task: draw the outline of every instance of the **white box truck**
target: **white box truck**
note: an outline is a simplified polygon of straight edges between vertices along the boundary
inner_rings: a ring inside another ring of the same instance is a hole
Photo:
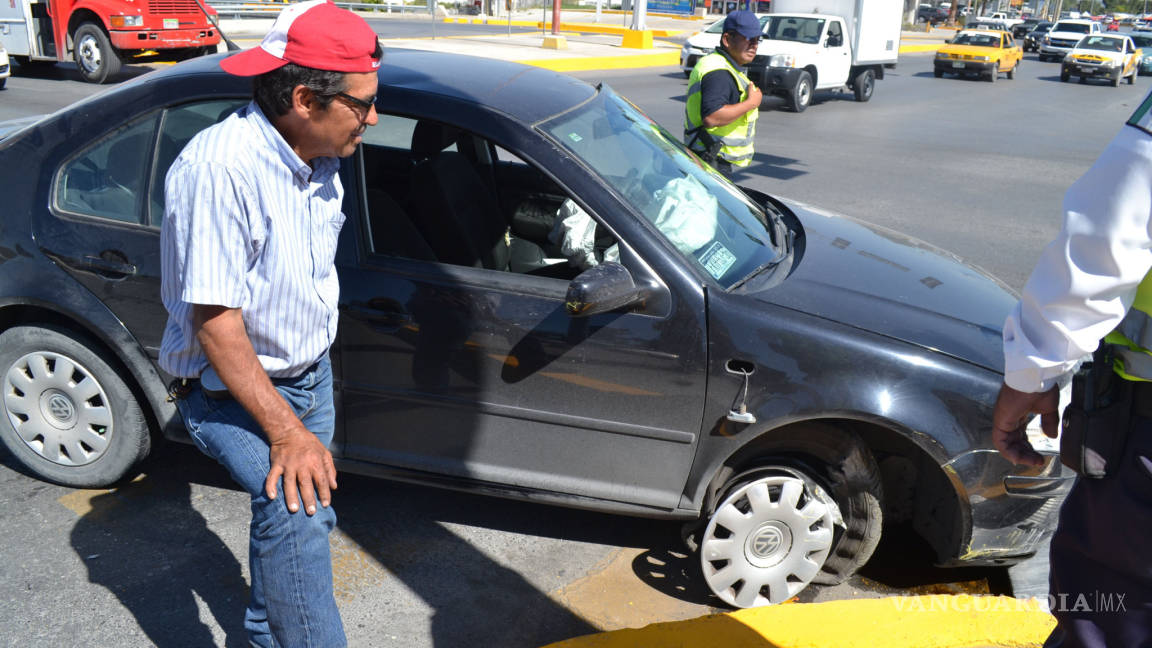
[[[801,112],[809,105],[814,90],[847,89],[853,92],[857,101],[869,101],[876,81],[883,78],[885,66],[896,64],[900,45],[903,0],[773,0],[756,57],[748,67],[748,75],[764,93],[784,96],[793,112]]]

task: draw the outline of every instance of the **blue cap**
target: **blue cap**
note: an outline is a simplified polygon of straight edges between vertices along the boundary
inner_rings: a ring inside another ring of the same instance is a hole
[[[747,39],[751,40],[762,36],[761,26],[759,20],[755,14],[748,10],[737,10],[728,14],[724,21],[723,32],[735,32]]]

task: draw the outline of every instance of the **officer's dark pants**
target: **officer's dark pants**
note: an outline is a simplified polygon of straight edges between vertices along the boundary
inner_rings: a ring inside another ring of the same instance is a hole
[[[1050,550],[1050,604],[1059,624],[1044,648],[1152,648],[1152,418],[1136,416],[1123,461],[1116,475],[1103,479],[1077,479],[1064,504]]]

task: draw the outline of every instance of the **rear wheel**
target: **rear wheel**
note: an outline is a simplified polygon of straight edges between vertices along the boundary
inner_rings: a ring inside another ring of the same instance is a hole
[[[1020,64],[1019,60],[1012,68],[1007,71],[1006,75],[1007,79],[1012,80],[1015,78],[1016,72]]]
[[[149,430],[143,413],[134,395],[122,377],[92,344],[68,330],[45,325],[13,327],[0,335],[0,388],[4,415],[0,418],[0,439],[10,452],[30,470],[42,478],[64,485],[89,488],[107,486],[121,479],[144,459],[150,448]]]
[[[858,74],[854,80],[853,87],[855,99],[859,102],[867,102],[873,94],[875,82],[875,72],[871,69],[867,69]]]
[[[808,106],[811,100],[813,89],[812,80],[810,74],[806,71],[801,71],[796,84],[792,90],[790,100],[790,105],[793,112],[799,113],[804,111]]]
[[[1137,70],[1135,68],[1132,73],[1129,76],[1127,80],[1129,85],[1134,85],[1136,78],[1137,74]]]
[[[758,450],[764,452],[752,468],[727,479],[720,491],[719,503],[709,517],[699,545],[702,572],[710,589],[725,602],[736,607],[751,607],[784,602],[812,583],[835,584],[843,581],[867,561],[879,542],[882,522],[880,474],[871,454],[854,436],[831,426],[812,424],[766,443]]]
[[[121,59],[101,27],[92,23],[83,23],[76,31],[73,36],[74,46],[74,59],[83,78],[87,81],[100,84],[119,73],[121,66]]]

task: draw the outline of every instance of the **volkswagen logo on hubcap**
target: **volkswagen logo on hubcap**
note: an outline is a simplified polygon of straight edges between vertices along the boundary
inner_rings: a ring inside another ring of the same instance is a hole
[[[41,412],[46,421],[55,427],[63,430],[71,427],[76,424],[78,414],[74,402],[64,393],[54,388],[46,391],[41,395],[40,402]]]
[[[753,550],[758,556],[767,557],[773,554],[780,549],[783,541],[780,531],[772,527],[766,527],[759,532],[753,539]]]

